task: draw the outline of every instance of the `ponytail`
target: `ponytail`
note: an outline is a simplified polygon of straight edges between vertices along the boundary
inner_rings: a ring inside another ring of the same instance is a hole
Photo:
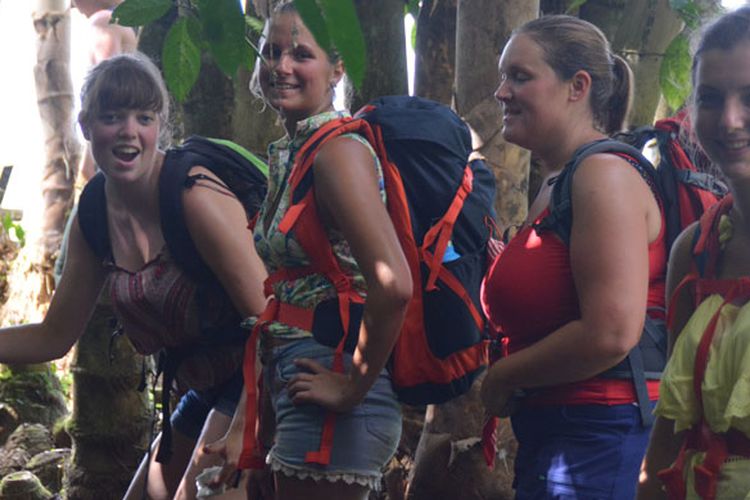
[[[627,62],[620,56],[612,54],[613,64],[613,77],[611,93],[608,104],[606,120],[602,123],[604,130],[608,135],[612,135],[623,130],[627,127],[627,118],[631,108],[633,99],[633,74]]]

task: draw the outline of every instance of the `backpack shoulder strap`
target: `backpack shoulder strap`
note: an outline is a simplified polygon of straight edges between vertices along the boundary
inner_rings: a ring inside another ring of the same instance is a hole
[[[100,171],[87,183],[79,199],[77,217],[84,238],[96,256],[102,259],[110,258],[112,254],[108,230],[106,197],[105,192],[105,177]]]
[[[639,150],[634,147],[617,140],[607,138],[586,144],[577,149],[571,160],[565,166],[555,181],[550,206],[550,212],[544,219],[534,226],[537,231],[553,230],[567,246],[570,242],[570,234],[572,226],[572,187],[573,177],[580,164],[588,157],[594,154],[609,153],[625,155],[633,159],[635,163],[628,162],[643,175],[650,179],[657,186],[656,182],[655,169]]]
[[[191,136],[181,146],[167,150],[159,181],[159,194],[162,231],[170,253],[180,267],[201,283],[213,280],[213,274],[202,259],[187,228],[182,197],[184,190],[195,185],[195,176],[189,175],[191,168],[199,165],[207,168],[223,181],[243,204],[249,220],[255,215],[265,194],[268,170],[264,162],[242,147],[230,141],[210,139],[198,136]]]

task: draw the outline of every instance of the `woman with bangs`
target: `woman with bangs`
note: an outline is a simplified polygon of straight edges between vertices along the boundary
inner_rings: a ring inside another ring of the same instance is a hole
[[[64,271],[45,317],[41,322],[0,329],[0,362],[18,364],[39,363],[64,356],[83,333],[100,293],[109,294],[118,321],[138,351],[147,355],[165,348],[187,348],[207,331],[239,327],[240,320],[259,313],[265,305],[262,287],[266,272],[255,251],[251,233],[245,229],[249,220],[241,203],[210,170],[196,164],[188,174],[202,174],[192,187],[182,190],[185,224],[200,255],[225,292],[225,297],[210,297],[222,302],[221,315],[211,325],[198,316],[199,300],[207,300],[197,292],[197,283],[175,262],[166,245],[160,208],[160,173],[170,150],[163,149],[169,139],[169,98],[158,68],[144,56],[136,53],[116,56],[100,63],[90,71],[82,89],[82,109],[78,120],[100,172],[89,181],[81,199],[96,191],[104,200],[109,257],[101,259],[83,231],[81,207],[71,227]],[[203,445],[224,435],[231,422],[243,386],[241,368],[245,340],[229,345],[208,346],[209,353],[189,351],[176,369],[176,384],[187,389],[171,417],[171,453],[160,463],[155,460],[162,438],[156,437],[125,498],[196,498],[195,476],[204,468],[219,463],[219,457],[203,454]],[[197,386],[200,381],[212,380],[210,386]],[[177,295],[185,300],[170,300]]]

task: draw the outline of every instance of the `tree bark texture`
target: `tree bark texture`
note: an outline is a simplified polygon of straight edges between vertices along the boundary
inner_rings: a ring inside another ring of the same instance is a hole
[[[481,378],[475,382],[469,393],[441,405],[430,405],[427,410],[418,447],[415,454],[413,467],[406,499],[411,500],[425,500],[437,498],[459,498],[463,500],[506,499],[515,498],[512,486],[513,476],[513,461],[516,453],[517,445],[508,419],[501,419],[497,431],[496,445],[498,451],[494,468],[489,470],[483,455],[481,439],[485,413],[479,397]]]
[[[45,261],[53,262],[59,250],[67,214],[73,204],[73,186],[80,157],[80,147],[74,133],[74,95],[70,69],[70,13],[65,0],[47,0],[39,2],[33,16],[34,27],[37,34],[37,62],[34,69],[38,106],[44,135],[46,159],[43,173],[42,188],[44,203],[42,241]]]
[[[137,390],[144,374],[144,358],[135,351],[125,336],[112,337],[112,308],[100,299],[83,335],[77,345],[71,369],[73,373],[73,413],[68,430],[73,442],[72,455],[63,479],[67,498],[85,500],[122,498],[141,459],[147,451],[152,420],[148,403],[147,392]]]
[[[269,143],[283,136],[284,131],[277,114],[271,107],[266,105],[260,97],[254,95],[249,89],[252,73],[244,68],[240,69],[234,80],[234,108],[232,128],[232,139],[257,154],[265,155]],[[246,0],[246,12],[260,17],[261,13],[255,10],[255,6],[251,0]],[[260,36],[256,35],[253,41],[257,45]],[[257,59],[255,65],[262,64]]]
[[[504,141],[501,135],[501,112],[494,96],[498,83],[498,61],[503,47],[514,28],[538,16],[539,0],[458,0],[456,62],[456,110],[470,125],[475,133],[475,149],[485,156],[496,176],[497,190],[496,206],[498,223],[501,229],[522,223],[526,218],[529,163],[529,152]]]
[[[660,96],[659,73],[666,49],[673,39],[684,28],[680,17],[669,7],[669,0],[589,0],[580,8],[580,17],[600,27],[610,41],[614,52],[625,58],[633,70],[635,78],[635,97],[629,121],[631,126],[647,125],[653,123]]]
[[[408,94],[408,87],[406,67],[406,55],[404,41],[404,0],[355,0],[356,7],[367,49],[367,65],[361,90],[354,92],[351,109],[356,110],[374,98],[386,95]]]
[[[453,104],[453,85],[455,78],[456,30],[456,17],[458,0],[424,0],[420,9],[417,24],[415,58],[414,93],[419,96],[434,100],[449,106]]]

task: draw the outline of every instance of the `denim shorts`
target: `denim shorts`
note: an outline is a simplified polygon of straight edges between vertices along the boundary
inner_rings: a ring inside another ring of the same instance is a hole
[[[219,386],[199,391],[191,389],[183,395],[172,414],[170,420],[173,429],[188,437],[196,439],[199,437],[209,412],[213,409],[229,417],[233,416],[243,388],[242,370],[238,370],[228,381]]]
[[[334,350],[317,342],[312,338],[304,338],[272,349],[264,355],[264,381],[271,394],[276,420],[275,442],[267,457],[267,461],[274,471],[280,471],[288,476],[302,479],[311,478],[315,480],[344,481],[350,484],[355,483],[377,490],[380,484],[381,470],[395,453],[401,434],[401,409],[391,385],[390,377],[386,370],[382,372],[362,402],[350,412],[336,414],[333,443],[330,464],[326,465],[304,462],[307,452],[319,450],[323,423],[327,411],[318,405],[310,404],[293,405],[286,387],[289,380],[301,370],[293,362],[299,358],[310,358],[329,368],[332,366]],[[351,368],[351,355],[344,354],[345,370]]]
[[[641,463],[646,449],[651,428],[641,426],[639,407],[634,404],[614,405],[610,406],[593,404],[546,407],[525,407],[511,418],[514,433],[518,441],[514,485],[517,499],[567,499],[590,500],[613,499],[632,500],[635,496]]]

